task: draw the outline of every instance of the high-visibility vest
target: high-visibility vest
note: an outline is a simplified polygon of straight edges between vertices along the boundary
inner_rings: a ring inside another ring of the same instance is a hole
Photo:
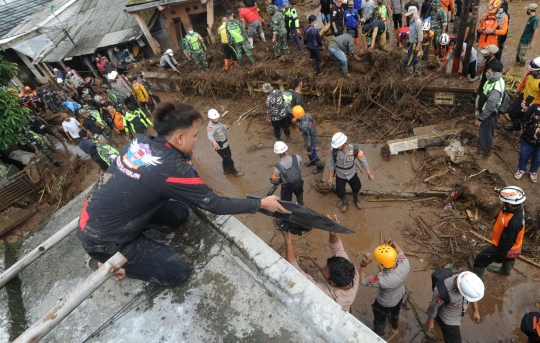
[[[188,34],[186,37],[191,50],[193,51],[197,51],[201,49],[201,45],[199,41],[200,36],[196,33],[192,33],[194,34]]]
[[[498,105],[500,106],[503,100],[503,98],[505,90],[505,82],[503,78],[501,77],[498,81],[494,82],[486,82],[484,85],[483,90],[483,94],[487,97],[490,91],[494,89],[500,92],[501,96]],[[484,110],[487,104],[487,100],[486,102],[483,106],[482,110]]]
[[[292,7],[288,7],[284,12],[284,14],[286,18],[286,24],[287,28],[299,28],[299,20],[296,9]]]
[[[504,230],[507,226],[514,214],[512,213],[508,213],[504,214],[501,210],[493,227],[492,242],[495,246],[498,246],[500,242],[500,238]],[[514,250],[521,247],[524,234],[525,226],[523,226],[518,235],[515,243],[510,250]]]
[[[233,38],[234,42],[229,42],[232,43],[241,43],[244,41],[244,37],[242,35],[241,29],[237,21],[235,20],[229,20],[226,25],[227,31],[229,35]]]

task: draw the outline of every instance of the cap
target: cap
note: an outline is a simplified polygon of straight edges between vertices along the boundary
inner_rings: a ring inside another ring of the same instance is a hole
[[[418,12],[418,9],[414,6],[410,6],[408,9],[407,14],[406,12],[405,16],[409,16]]]
[[[536,11],[536,10],[538,7],[539,6],[535,3],[532,3],[530,4],[526,7],[523,9],[529,10]]]
[[[266,83],[262,85],[262,90],[264,93],[268,93],[271,92],[273,88],[272,87],[270,83]]]
[[[276,6],[274,5],[268,5],[267,10],[267,11],[271,12],[275,12],[276,10]]]
[[[226,11],[226,15],[228,16],[233,15],[233,11],[229,9],[229,10]]]
[[[228,21],[227,17],[223,17],[222,20],[222,22],[227,22]]]
[[[375,12],[376,11],[380,11],[380,8],[377,6],[375,6],[373,10]]]
[[[54,72],[58,72],[60,70],[56,68],[53,69]]]
[[[488,54],[489,53],[494,54],[498,53],[499,49],[496,45],[490,44],[492,45],[489,45],[485,48],[481,50],[480,49],[480,53],[484,54]]]

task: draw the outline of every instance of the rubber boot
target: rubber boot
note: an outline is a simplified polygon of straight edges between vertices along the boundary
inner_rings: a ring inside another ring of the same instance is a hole
[[[403,81],[407,81],[413,78],[414,74],[413,67],[411,66],[409,67],[407,67],[406,74],[404,78],[403,77]]]
[[[374,323],[373,328],[374,326],[373,330],[375,333],[381,337],[384,336],[385,332],[385,325],[375,325]]]
[[[226,162],[224,161],[222,161],[222,166],[224,174],[225,175],[227,175],[231,173],[231,172]]]
[[[310,155],[308,155],[308,162],[306,162],[305,161],[304,166],[307,167],[317,164],[316,163],[314,160],[312,160]]]
[[[261,31],[260,36],[262,41],[265,42],[266,42],[264,33],[262,32]]]
[[[341,197],[342,204],[341,209],[340,207],[342,213],[346,212],[347,210],[348,201],[346,196],[345,195],[342,199]]]
[[[482,268],[474,267],[473,265],[472,272],[475,274],[480,278],[482,278],[482,277],[485,272],[486,268]]]
[[[392,330],[397,331],[398,329],[399,315],[395,316],[391,314],[388,315],[389,322],[391,326]]]
[[[504,261],[506,262],[502,262],[501,267],[488,267],[488,271],[499,274],[503,275],[508,276],[511,274],[511,270],[512,270],[515,263],[515,261]]]
[[[224,59],[225,70],[228,71],[230,68],[229,63],[229,59]]]
[[[249,39],[248,37],[248,41],[249,43],[251,48],[253,48],[253,39],[251,36]]]
[[[362,209],[362,207],[361,203],[359,199],[359,193],[353,193],[353,196],[355,205],[358,209]]]
[[[421,70],[421,63],[419,63],[413,66],[414,71],[414,75],[417,76],[418,76],[422,75]]]
[[[359,38],[357,38],[359,37],[355,38],[355,44],[358,45],[359,45]]]
[[[63,161],[58,160],[52,164],[54,164],[54,166],[59,167],[63,164]]]
[[[303,206],[304,206],[304,203],[303,194],[301,195],[297,195],[296,197],[298,205],[299,204]]]
[[[348,72],[348,68],[346,64],[345,66],[341,66],[341,71],[342,71],[345,78],[350,78],[350,74]]]
[[[521,131],[521,125],[519,124],[513,124],[515,125],[510,125],[504,126],[504,130],[507,131]]]

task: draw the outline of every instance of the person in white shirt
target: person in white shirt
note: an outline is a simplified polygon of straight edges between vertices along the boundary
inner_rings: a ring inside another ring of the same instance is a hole
[[[80,142],[80,138],[79,133],[80,132],[82,127],[81,127],[79,122],[68,114],[63,112],[61,116],[62,120],[62,127],[66,136],[67,137],[69,141],[73,143],[74,141],[78,144]]]

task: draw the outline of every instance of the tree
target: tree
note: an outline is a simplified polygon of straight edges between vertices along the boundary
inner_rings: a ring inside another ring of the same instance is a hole
[[[18,98],[18,94],[16,90],[8,87],[10,82],[18,73],[18,64],[7,61],[4,57],[0,55],[0,151],[8,149],[10,145],[20,143],[19,134],[28,124],[30,117],[30,110],[19,103]]]

